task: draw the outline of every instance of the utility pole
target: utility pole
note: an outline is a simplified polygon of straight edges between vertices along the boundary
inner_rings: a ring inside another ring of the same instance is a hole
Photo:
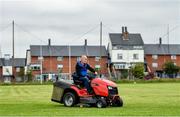
[[[102,49],[101,51],[102,43],[102,22],[100,22],[100,59],[102,55]]]
[[[101,67],[102,54],[102,48],[101,50],[102,46],[102,22],[100,22],[100,78],[102,74],[101,73],[101,69],[102,65]]]
[[[14,19],[12,22],[12,59],[13,63],[12,61],[12,66],[14,66],[14,56],[15,58],[14,51]]]
[[[168,23],[167,30],[167,35],[168,47],[168,54],[170,52],[169,49],[170,49],[169,46],[169,25]]]
[[[0,46],[0,58],[2,58],[2,56],[1,45]]]
[[[69,80],[71,80],[71,49],[70,44],[68,50],[69,48]]]
[[[50,72],[49,70],[50,74],[50,78],[52,78],[52,62],[51,58],[52,54],[51,49],[51,38],[49,38],[48,41],[49,54],[50,60],[49,62],[50,66]]]
[[[40,73],[41,85],[42,83],[42,71],[43,67],[42,63],[43,59],[42,52],[42,45],[40,45]]]

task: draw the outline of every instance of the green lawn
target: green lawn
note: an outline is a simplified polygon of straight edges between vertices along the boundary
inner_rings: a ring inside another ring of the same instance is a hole
[[[13,115],[17,116],[21,115],[36,116],[57,116],[61,115],[68,116],[75,116],[79,115],[84,116],[107,116],[116,115],[114,116],[121,115],[143,115],[141,116],[150,115],[161,116],[165,115],[169,116],[180,115],[180,83],[146,83],[144,84],[119,84],[119,93],[121,94],[124,101],[124,107],[109,107],[100,109],[93,107],[81,107],[83,108],[77,107],[65,107],[61,104],[50,101],[52,89],[52,85],[24,85],[0,86],[0,116],[5,116]]]

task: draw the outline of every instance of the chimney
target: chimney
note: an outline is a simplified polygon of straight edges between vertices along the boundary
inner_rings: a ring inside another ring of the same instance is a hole
[[[159,41],[159,45],[163,44],[162,43],[162,38],[160,36]]]
[[[48,45],[51,46],[51,39],[49,37],[48,41]]]
[[[126,25],[124,29],[125,29],[125,30],[123,34],[123,40],[129,40],[128,37],[128,33]]]
[[[122,27],[122,34],[124,34],[124,27]]]
[[[84,44],[86,48],[87,44],[87,39],[85,39],[85,44]]]
[[[125,25],[125,33],[127,33],[127,27]]]

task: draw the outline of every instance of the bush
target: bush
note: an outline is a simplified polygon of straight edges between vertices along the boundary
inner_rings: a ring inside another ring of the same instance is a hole
[[[136,81],[132,80],[122,79],[124,80],[117,80],[113,82],[120,83],[134,83],[132,84],[137,83],[180,83],[180,78],[173,78],[175,79],[169,78],[154,78],[149,80],[141,79],[137,79]]]
[[[143,79],[144,77],[144,64],[142,63],[137,63],[139,64],[134,64],[136,65],[132,66],[131,70],[132,74],[135,78]]]
[[[28,79],[28,83],[30,81],[32,81],[33,76],[32,71],[33,70],[28,70],[26,75]]]
[[[163,68],[166,74],[171,78],[173,78],[175,73],[176,74],[179,72],[180,68],[180,67],[176,66],[172,61],[168,61],[170,62],[166,62],[164,65],[164,68]]]
[[[127,79],[128,75],[128,70],[127,69],[123,69],[121,72],[121,78],[123,79]]]

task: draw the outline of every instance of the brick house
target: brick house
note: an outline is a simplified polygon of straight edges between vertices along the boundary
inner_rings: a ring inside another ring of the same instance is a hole
[[[4,57],[6,58],[0,58],[0,82],[7,82],[18,81],[22,81],[23,79],[18,76],[18,74],[22,68],[24,71],[25,65],[25,63],[26,59],[24,58],[15,58],[13,59],[8,56],[10,55],[6,56]]]
[[[153,73],[155,73],[156,76],[161,77],[166,77],[164,73],[163,75],[163,67],[164,63],[168,62],[166,61],[170,61],[174,62],[175,65],[180,66],[180,44],[163,44],[162,45],[161,40],[160,38],[159,44],[145,44],[144,47],[145,57],[145,61],[147,64],[147,65]]]
[[[100,46],[91,46],[87,45],[87,41],[85,39],[85,44],[83,45],[70,46],[58,45],[51,45],[50,39],[48,45],[30,45],[30,50],[27,50],[27,64],[32,70],[32,72],[35,78],[34,80],[37,79],[37,81],[40,77],[41,72],[42,74],[43,80],[51,79],[57,75],[62,74],[70,74],[74,72],[75,70],[75,68],[76,62],[80,60],[80,56],[84,54],[88,56],[89,64],[94,68],[98,69],[100,68],[102,74],[107,74],[107,52],[105,46],[101,46],[101,53],[102,59],[100,59]],[[41,64],[42,66],[42,71],[41,68]]]

